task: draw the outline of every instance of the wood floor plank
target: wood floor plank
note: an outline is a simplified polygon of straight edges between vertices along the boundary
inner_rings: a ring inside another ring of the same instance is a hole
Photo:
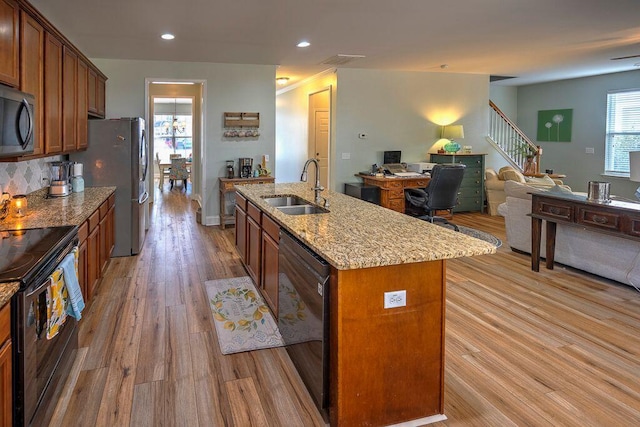
[[[266,418],[260,403],[260,399],[257,392],[252,378],[244,378],[226,382],[226,389],[230,399],[232,416],[234,421],[235,426],[267,427],[269,424]]]
[[[164,395],[163,382],[159,381],[153,381],[135,385],[134,389],[131,413],[131,419],[130,426],[141,427],[161,427],[167,425],[165,418],[164,407]]]

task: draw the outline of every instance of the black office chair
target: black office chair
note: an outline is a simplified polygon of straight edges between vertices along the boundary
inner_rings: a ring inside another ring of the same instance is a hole
[[[444,210],[452,211],[458,202],[459,189],[464,175],[465,165],[461,164],[438,164],[433,167],[431,174],[431,179],[428,184],[424,189],[405,189],[405,197],[408,202],[406,212],[411,215],[417,216],[418,218],[432,222],[436,221],[445,223],[453,227],[455,231],[459,231],[458,226],[449,222],[446,218],[433,215],[433,211]]]

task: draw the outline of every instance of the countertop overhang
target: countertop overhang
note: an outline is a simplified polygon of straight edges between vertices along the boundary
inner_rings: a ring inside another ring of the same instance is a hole
[[[326,190],[321,195],[329,200],[329,213],[304,215],[287,215],[265,202],[264,197],[276,195],[295,195],[313,203],[314,194],[309,183],[298,183],[266,184],[237,186],[237,191],[279,223],[285,229],[298,238],[339,270],[345,270],[392,265],[449,259],[496,253],[495,246],[486,242],[407,215],[390,210],[353,197]]]

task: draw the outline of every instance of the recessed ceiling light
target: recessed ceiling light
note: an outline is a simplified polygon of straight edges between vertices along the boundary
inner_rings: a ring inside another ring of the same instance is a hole
[[[161,38],[165,40],[172,40],[176,37],[174,35],[169,33],[166,33],[161,35]]]
[[[289,77],[278,77],[276,80],[277,84],[281,85],[285,85],[289,81]]]
[[[310,42],[306,41],[302,41],[298,43],[297,46],[298,47],[304,48],[310,46]]]

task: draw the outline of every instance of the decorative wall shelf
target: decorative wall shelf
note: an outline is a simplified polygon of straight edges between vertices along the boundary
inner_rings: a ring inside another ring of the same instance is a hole
[[[224,127],[259,127],[260,123],[260,118],[259,120],[260,113],[236,112],[224,112]]]

